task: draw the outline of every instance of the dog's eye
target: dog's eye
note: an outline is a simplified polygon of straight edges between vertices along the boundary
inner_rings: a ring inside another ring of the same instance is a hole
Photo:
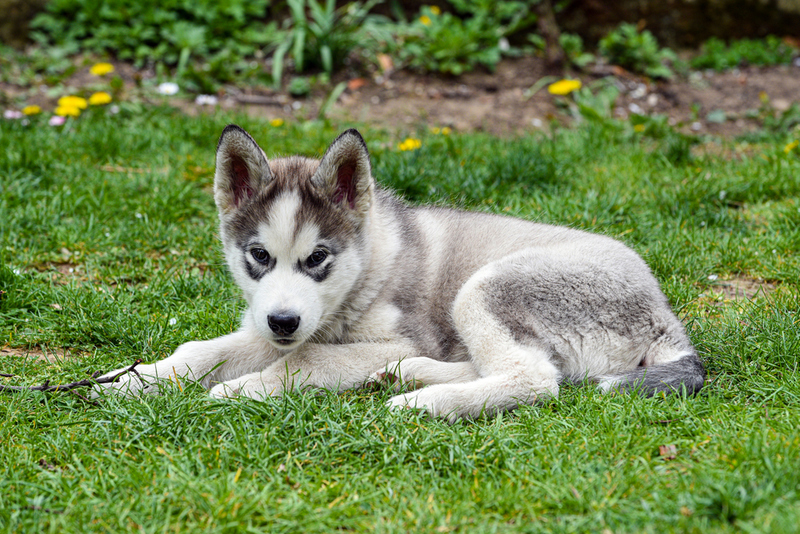
[[[317,266],[324,262],[328,255],[327,251],[323,249],[317,249],[307,258],[306,263],[307,267],[312,268]]]
[[[267,264],[270,259],[269,253],[265,249],[261,248],[254,248],[250,250],[250,252],[253,258],[258,262],[262,264]]]

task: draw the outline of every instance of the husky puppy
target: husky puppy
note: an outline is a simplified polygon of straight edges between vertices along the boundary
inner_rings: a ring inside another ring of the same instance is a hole
[[[215,339],[183,343],[171,357],[138,368],[139,375],[125,374],[108,389],[132,394],[158,390],[158,379],[197,379],[215,397],[245,396],[260,398],[307,386],[344,391],[374,380],[418,388],[391,398],[392,406],[418,408],[450,420],[494,413],[558,394],[560,381],[595,381],[602,390],[635,390],[646,395],[675,391],[698,392],[704,384],[705,371],[699,357],[645,262],[624,244],[602,235],[495,215],[434,207],[410,207],[374,182],[366,143],[355,129],[346,131],[333,141],[321,160],[293,156],[269,161],[257,143],[242,129],[232,124],[224,129],[217,148],[214,193],[220,221],[220,236],[228,265],[248,304],[239,331]]]

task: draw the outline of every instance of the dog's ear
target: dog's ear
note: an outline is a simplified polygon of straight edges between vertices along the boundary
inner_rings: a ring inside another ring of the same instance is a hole
[[[365,141],[357,130],[349,129],[337,137],[329,147],[323,157],[317,170],[312,178],[312,183],[323,191],[332,202],[361,214],[366,214],[371,206],[374,189],[374,181],[371,174],[370,158]]]
[[[241,128],[235,125],[228,125],[223,131],[219,140],[216,153],[216,164],[214,186],[215,201],[220,212],[226,212],[239,206],[250,198],[260,189],[268,184],[273,178],[266,156],[252,137]]]

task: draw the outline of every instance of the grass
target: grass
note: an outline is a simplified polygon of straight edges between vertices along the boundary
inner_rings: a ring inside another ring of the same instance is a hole
[[[418,132],[422,148],[402,153],[391,133],[365,128],[377,177],[413,202],[431,201],[589,229],[620,238],[643,254],[687,327],[710,372],[710,382],[698,397],[657,399],[600,395],[591,387],[564,386],[560,398],[493,418],[451,426],[410,413],[391,413],[384,405],[388,392],[309,395],[292,394],[266,402],[211,402],[199,387],[182,383],[163,396],[138,399],[105,398],[95,406],[72,394],[0,393],[0,530],[12,532],[329,532],[333,530],[388,532],[789,532],[800,522],[800,396],[798,316],[800,225],[800,160],[785,136],[761,136],[758,142],[705,142],[691,148],[692,142],[671,131],[638,132],[624,123],[591,123],[574,129],[504,141],[478,134],[445,136]],[[235,121],[250,131],[270,155],[293,153],[319,155],[343,126],[316,122],[277,127],[243,116],[186,117],[163,107],[108,116],[95,109],[60,130],[35,119],[27,128],[18,121],[0,121],[0,347],[0,372],[15,374],[2,384],[68,382],[142,358],[149,361],[168,356],[180,343],[234,331],[242,305],[223,264],[215,233],[216,216],[211,195],[214,144],[225,123]],[[763,290],[751,299],[733,298],[719,289],[747,281]],[[36,355],[58,349],[61,355],[51,363]]]

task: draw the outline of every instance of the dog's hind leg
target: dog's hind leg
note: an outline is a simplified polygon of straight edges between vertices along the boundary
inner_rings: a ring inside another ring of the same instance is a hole
[[[385,368],[371,375],[370,382],[388,384],[399,390],[405,387],[415,389],[430,385],[452,383],[468,382],[481,378],[471,361],[455,362],[445,362],[426,357],[413,357],[390,363]]]
[[[496,278],[503,270],[500,261],[482,268],[460,290],[453,307],[453,319],[459,335],[469,351],[471,364],[479,377],[466,382],[433,385],[419,390],[392,398],[389,404],[399,407],[424,408],[433,415],[444,417],[451,421],[461,417],[474,417],[483,413],[490,414],[510,409],[522,404],[531,404],[539,398],[558,395],[559,371],[551,360],[551,354],[545,341],[532,338],[523,343],[516,339],[509,326],[505,324],[487,306],[485,295],[488,281]]]

